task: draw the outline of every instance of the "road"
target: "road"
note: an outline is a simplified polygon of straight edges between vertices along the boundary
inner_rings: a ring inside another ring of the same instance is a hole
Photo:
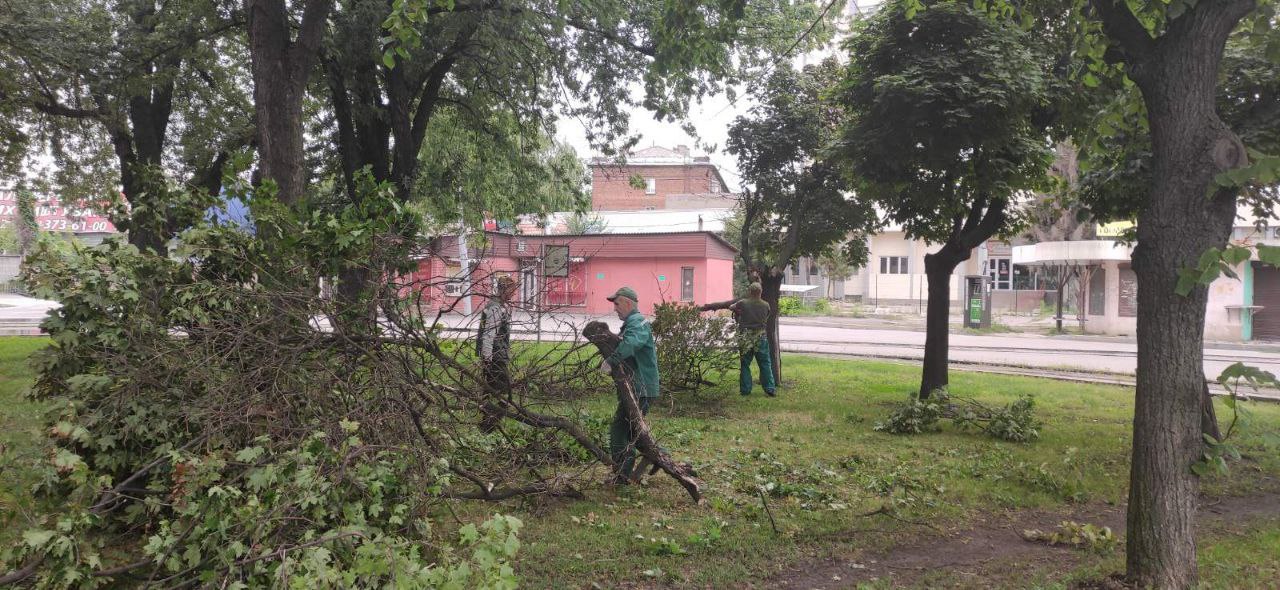
[[[1000,372],[1017,372],[1014,368],[1056,372],[1061,379],[1071,372],[1083,379],[1089,374],[1107,373],[1130,376],[1116,382],[1128,382],[1136,372],[1136,343],[1131,339],[1094,336],[1051,336],[1029,333],[972,334],[953,328],[950,338],[950,358],[958,366]],[[782,318],[781,333],[783,351],[915,361],[923,357],[924,331],[874,318]],[[1204,363],[1206,377],[1213,380],[1229,365],[1240,361],[1280,375],[1280,346],[1269,344],[1210,342],[1205,347]],[[48,309],[56,307],[56,303],[0,294],[0,334],[39,334],[38,323]],[[576,328],[594,319],[607,321],[615,331],[621,322],[613,316],[596,317],[570,314],[557,314],[542,317],[542,339],[571,339]],[[535,321],[527,314],[517,312],[513,318],[515,338],[533,338]],[[443,322],[460,330],[474,329],[474,320],[456,315],[442,317]]]
[[[956,362],[1110,373],[1135,374],[1137,343],[1125,339],[1081,338],[1018,333],[977,335],[957,333],[950,334],[950,359]],[[785,324],[779,328],[783,351],[828,353],[865,357],[919,359],[923,357],[924,331]],[[1280,375],[1280,352],[1267,347],[1255,347],[1210,343],[1205,348],[1204,366],[1207,378],[1216,378],[1224,369],[1238,360]]]

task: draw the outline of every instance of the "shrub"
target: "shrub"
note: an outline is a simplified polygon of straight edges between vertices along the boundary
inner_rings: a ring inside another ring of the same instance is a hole
[[[520,520],[498,514],[479,526],[463,525],[455,542],[432,542],[430,523],[422,517],[422,503],[439,489],[440,479],[425,488],[406,473],[407,455],[365,444],[358,436],[359,424],[344,420],[338,433],[315,432],[297,446],[281,445],[264,436],[235,452],[216,448],[170,451],[168,465],[132,494],[146,495],[152,500],[127,507],[138,518],[148,517],[151,526],[140,543],[141,559],[113,574],[147,575],[156,582],[197,581],[206,586],[251,587],[290,586],[373,587],[396,583],[416,587],[464,587],[515,588],[515,578],[510,562],[519,548]],[[53,521],[24,532],[23,557],[43,556],[44,581],[53,586],[83,586],[109,583],[112,577],[94,573],[104,556],[91,528],[104,513],[103,502],[112,502],[110,493],[94,504],[99,495],[86,463],[68,454],[57,468],[63,481],[75,486],[62,513]]]
[[[779,299],[778,309],[778,313],[780,316],[795,315],[803,309],[803,306],[799,298],[790,296],[786,296]]]
[[[377,268],[376,276],[401,274],[412,243],[395,232],[415,230],[382,185],[357,206],[299,212],[270,201],[254,203],[257,235],[203,221],[184,232],[176,255],[148,252],[114,239],[97,246],[56,248],[42,240],[28,260],[23,279],[39,295],[62,303],[42,324],[53,342],[32,358],[38,371],[34,395],[58,403],[47,430],[53,449],[37,489],[52,512],[34,516],[20,546],[3,553],[4,570],[38,562],[36,587],[93,587],[126,575],[163,586],[302,586],[514,587],[510,560],[518,548],[518,520],[498,516],[479,526],[463,526],[458,539],[439,539],[427,520],[428,508],[443,495],[480,498],[526,489],[555,493],[554,484],[510,482],[545,467],[556,483],[555,461],[581,462],[557,444],[599,449],[568,420],[537,414],[522,405],[507,431],[527,445],[518,454],[506,439],[476,433],[480,407],[490,399],[458,346],[442,345],[433,332],[404,318],[395,284],[379,283],[340,302],[317,295],[318,277]],[[397,322],[395,337],[373,335],[362,322],[375,309]],[[533,388],[521,388],[502,402],[514,405]],[[316,318],[329,318],[334,331],[316,329]]]
[[[725,373],[736,370],[738,363],[735,329],[731,318],[720,316],[704,316],[695,305],[673,302],[665,302],[655,306],[655,319],[652,323],[662,387],[666,392],[695,392],[718,383]]]

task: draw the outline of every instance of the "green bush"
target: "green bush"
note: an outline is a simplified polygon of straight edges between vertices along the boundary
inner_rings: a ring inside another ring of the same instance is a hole
[[[667,392],[695,392],[718,383],[723,375],[736,369],[738,362],[735,328],[730,317],[702,315],[697,306],[675,302],[665,302],[655,306],[652,326],[656,345],[662,389]]]
[[[463,525],[458,539],[439,538],[425,516],[449,485],[455,464],[467,461],[472,474],[485,465],[459,449],[465,435],[426,450],[433,418],[403,395],[408,382],[422,396],[429,380],[367,346],[351,347],[312,325],[317,314],[329,314],[355,344],[368,336],[352,318],[366,316],[359,303],[337,311],[313,292],[320,276],[334,276],[357,264],[400,273],[411,243],[387,238],[414,229],[412,214],[402,211],[385,185],[369,186],[362,204],[333,210],[291,211],[260,191],[253,205],[257,235],[201,221],[182,235],[176,255],[143,251],[117,238],[96,246],[58,247],[43,239],[29,257],[22,280],[38,295],[62,303],[43,323],[52,344],[32,357],[38,373],[33,395],[58,408],[47,429],[53,449],[36,488],[50,512],[34,515],[20,546],[0,552],[3,572],[37,561],[35,586],[61,588],[118,584],[122,575],[170,586],[235,587],[515,587],[511,560],[518,548],[519,520],[498,516],[481,525]],[[205,204],[195,202],[189,213],[201,220]],[[446,356],[445,348],[428,344],[421,349]],[[380,309],[389,314],[398,310],[384,300]]]
[[[803,308],[800,298],[789,296],[784,296],[779,299],[778,310],[778,315],[782,316],[795,315]]]
[[[479,526],[465,525],[454,542],[430,542],[432,525],[420,515],[423,501],[439,491],[440,479],[425,489],[406,473],[407,455],[365,444],[358,436],[359,424],[343,421],[340,433],[315,432],[295,447],[261,437],[242,449],[175,450],[168,453],[168,464],[135,493],[151,498],[147,502],[129,505],[125,512],[150,521],[134,569],[154,580],[188,580],[215,587],[373,587],[378,586],[516,588],[512,560],[520,546],[517,535],[522,523],[516,518],[496,515]],[[113,576],[94,575],[106,557],[93,530],[111,493],[91,507],[100,494],[87,463],[64,450],[56,466],[59,478],[75,486],[60,514],[23,533],[24,544],[19,558],[43,558],[41,584],[56,587],[81,587],[110,584]]]

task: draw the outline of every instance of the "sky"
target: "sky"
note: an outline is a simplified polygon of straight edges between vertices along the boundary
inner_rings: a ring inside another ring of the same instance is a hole
[[[655,121],[651,113],[641,107],[631,109],[631,132],[642,137],[636,148],[648,147],[655,145],[670,148],[680,145],[688,145],[694,155],[708,155],[713,163],[718,165],[729,189],[736,192],[742,187],[735,158],[724,151],[729,127],[737,116],[747,114],[753,103],[743,88],[738,87],[738,100],[731,103],[723,94],[707,97],[702,103],[691,107],[689,118],[698,134],[698,138],[691,137],[680,128],[679,124]],[[572,146],[583,159],[598,155],[587,142],[584,128],[576,119],[562,117],[557,128],[557,139]],[[845,10],[847,14],[864,13],[879,4],[880,0],[849,0]],[[831,54],[835,49],[828,49],[797,57],[793,60],[796,65],[819,60]],[[641,94],[641,89],[637,86],[632,93]]]
[[[701,104],[692,106],[689,118],[698,134],[698,138],[690,137],[678,124],[656,121],[651,113],[642,107],[633,108],[630,112],[630,130],[641,138],[636,147],[643,148],[655,145],[671,148],[681,145],[690,146],[693,155],[708,155],[713,163],[719,166],[729,190],[738,192],[740,180],[735,158],[724,151],[729,127],[737,116],[746,114],[752,104],[750,99],[739,93],[739,99],[733,104],[722,94],[709,97]],[[575,119],[566,117],[560,119],[557,130],[558,139],[572,146],[583,160],[598,155],[590,146],[586,138],[585,130],[581,123]]]

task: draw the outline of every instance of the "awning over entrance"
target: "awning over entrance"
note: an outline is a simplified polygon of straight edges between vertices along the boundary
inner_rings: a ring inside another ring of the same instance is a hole
[[[1112,240],[1078,240],[1072,241],[1043,242],[1036,244],[1013,247],[1012,264],[1027,266],[1061,266],[1094,265],[1109,261],[1124,262],[1129,261],[1133,247],[1120,244]]]

